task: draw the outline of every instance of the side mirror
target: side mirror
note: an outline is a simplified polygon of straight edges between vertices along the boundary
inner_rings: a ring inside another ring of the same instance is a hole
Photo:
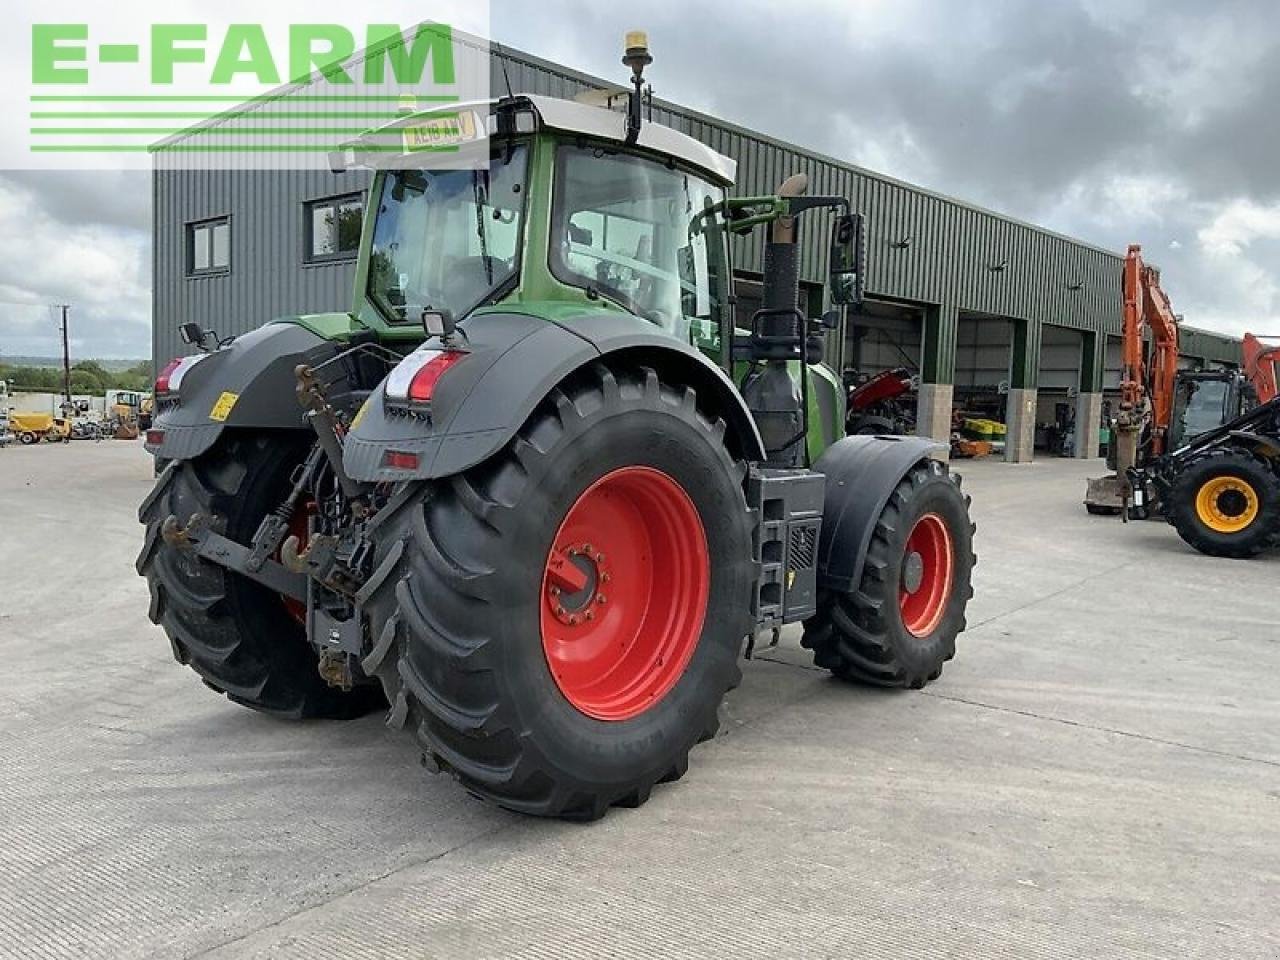
[[[840,305],[859,305],[863,300],[865,281],[865,223],[863,215],[858,213],[840,215],[833,223],[829,264],[829,289],[831,302]]]
[[[204,331],[200,324],[196,322],[184,322],[179,327],[179,331],[180,337],[185,344],[190,345],[198,345],[204,340]]]

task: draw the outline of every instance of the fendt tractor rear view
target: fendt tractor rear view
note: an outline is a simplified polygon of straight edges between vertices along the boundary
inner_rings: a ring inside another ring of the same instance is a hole
[[[622,110],[524,95],[409,114],[336,150],[334,169],[375,168],[350,313],[284,317],[224,344],[193,323],[182,334],[202,351],[168,364],[157,377],[155,418],[145,443],[163,469],[139,513],[147,534],[137,567],[150,584],[152,619],[167,631],[175,657],[237,703],[287,717],[350,717],[378,708],[417,737],[428,766],[450,773],[474,794],[516,811],[584,820],[645,802],[655,784],[680,778],[692,746],[715,735],[718,709],[759,632],[803,621],[803,645],[838,678],[915,689],[938,677],[964,627],[974,559],[968,501],[943,461],[945,447],[926,438],[847,436],[841,382],[821,361],[822,338],[863,295],[864,224],[845,198],[807,195],[804,177],[790,177],[773,196],[729,197],[735,162],[648,117],[647,40],[632,33],[623,61],[633,71]],[[798,310],[800,218],[830,220],[830,312],[815,320]],[[764,305],[743,329],[735,327],[729,235],[764,229]]]

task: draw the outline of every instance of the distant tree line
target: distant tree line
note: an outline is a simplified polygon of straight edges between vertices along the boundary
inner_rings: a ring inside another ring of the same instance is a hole
[[[83,360],[71,367],[71,389],[73,394],[100,395],[111,389],[150,392],[152,385],[151,362],[143,361],[123,371],[109,371],[95,360]],[[11,381],[11,389],[38,392],[62,393],[63,388],[63,372],[61,368],[11,365],[0,363],[0,379]]]

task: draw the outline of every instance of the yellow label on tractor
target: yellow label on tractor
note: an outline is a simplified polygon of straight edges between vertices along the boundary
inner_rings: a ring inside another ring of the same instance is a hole
[[[222,422],[227,420],[239,398],[238,394],[231,392],[223,392],[216,401],[211,410],[209,416],[211,420]]]
[[[372,396],[363,403],[351,423],[351,429],[354,430],[359,426],[369,408]]]

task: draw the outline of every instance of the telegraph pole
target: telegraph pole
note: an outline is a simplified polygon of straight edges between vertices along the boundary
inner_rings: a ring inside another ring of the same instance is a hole
[[[60,304],[61,316],[61,331],[63,354],[64,392],[64,402],[69,405],[71,401],[71,381],[68,328],[68,318],[69,304]]]

